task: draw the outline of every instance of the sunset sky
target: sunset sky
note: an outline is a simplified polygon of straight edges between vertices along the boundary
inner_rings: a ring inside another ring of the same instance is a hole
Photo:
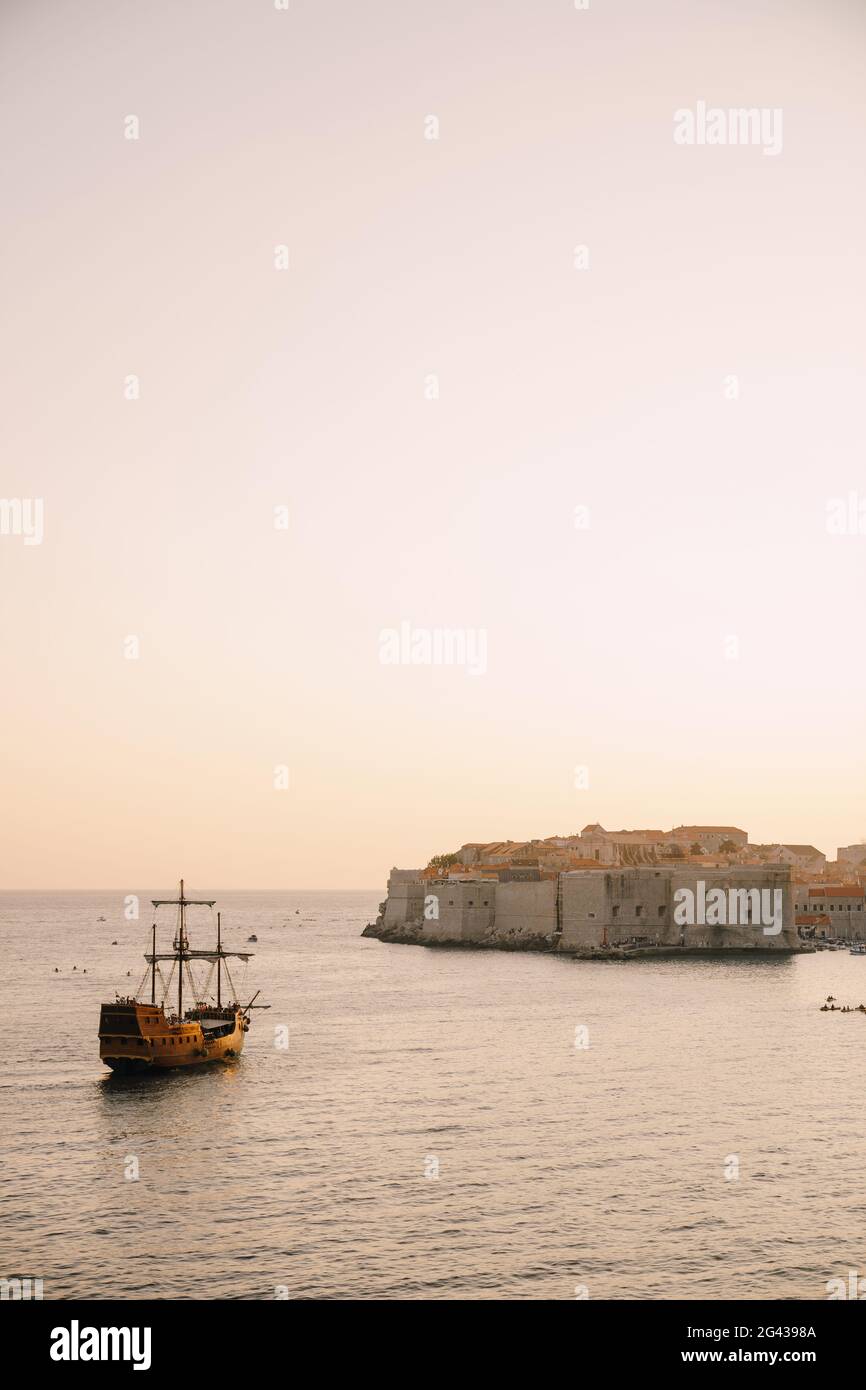
[[[854,0],[638,0],[542,3],[393,0],[261,3],[8,0],[0,14],[5,243],[1,497],[44,500],[43,543],[0,534],[0,740],[3,765],[0,888],[76,888],[188,883],[221,887],[383,887],[390,865],[413,867],[465,841],[700,822],[741,825],[755,841],[811,842],[827,853],[866,836],[864,677],[866,462],[863,444],[866,9]],[[783,148],[676,145],[674,112],[698,104],[782,110]],[[486,669],[381,663],[383,629],[484,632]],[[827,530],[835,499],[846,503],[855,524]]]

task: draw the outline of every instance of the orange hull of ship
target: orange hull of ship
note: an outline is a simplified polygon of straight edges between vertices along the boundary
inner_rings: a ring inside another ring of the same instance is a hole
[[[242,1050],[248,1023],[237,1007],[220,1011],[207,1009],[193,1010],[183,1021],[166,1018],[162,1005],[145,1004],[134,1000],[124,1000],[102,1005],[99,1033],[100,1058],[106,1065],[119,1072],[150,1072],[227,1060],[237,1057]],[[218,1019],[217,1027],[203,1028],[197,1012],[213,1023]]]

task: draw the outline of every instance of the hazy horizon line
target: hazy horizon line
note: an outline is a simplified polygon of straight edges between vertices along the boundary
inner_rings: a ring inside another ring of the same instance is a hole
[[[236,887],[234,888],[220,888],[209,890],[218,893],[251,892],[279,892],[292,893],[315,892],[344,892],[348,893],[381,891],[380,887],[362,887],[340,888],[321,887],[311,888],[257,887]],[[0,888],[0,895],[7,893],[22,893],[39,892],[49,894],[79,893],[84,894],[93,892],[127,894],[129,889],[98,887],[76,888],[56,888],[18,887],[16,888]]]

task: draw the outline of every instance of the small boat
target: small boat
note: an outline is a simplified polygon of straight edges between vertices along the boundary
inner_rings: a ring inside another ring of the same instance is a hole
[[[248,943],[249,942],[257,943],[258,939],[254,933],[247,938]]]
[[[100,916],[97,920],[99,922],[104,922],[107,920],[104,916]]]
[[[849,955],[866,956],[866,942],[862,943],[857,943],[849,948]]]
[[[214,907],[214,900],[192,900],[185,897],[182,879],[178,900],[153,900],[153,907],[177,906],[178,922],[171,952],[157,953],[156,924],[152,925],[152,950],[145,954],[147,969],[136,994],[102,1004],[99,1025],[100,1060],[117,1073],[155,1073],[162,1070],[231,1059],[240,1055],[250,1023],[250,1010],[270,1006],[254,1004],[259,992],[244,1006],[240,1005],[229,971],[228,958],[248,959],[250,954],[224,950],[221,937],[221,916],[218,912],[216,949],[191,950],[186,929],[187,910],[193,906]],[[191,962],[203,961],[216,966],[216,1004],[203,997],[208,991],[197,987],[191,973]],[[172,961],[172,971],[161,1002],[157,1003],[157,962]],[[166,1012],[166,1002],[175,966],[177,970],[176,1009]],[[194,991],[193,1006],[184,1010],[184,978],[188,980]],[[223,972],[232,995],[223,1003]],[[139,997],[150,979],[150,1001]],[[202,997],[195,998],[196,989]]]

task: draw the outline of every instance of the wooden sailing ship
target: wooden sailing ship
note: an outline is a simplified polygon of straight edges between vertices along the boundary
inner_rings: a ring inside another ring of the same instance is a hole
[[[149,965],[138,991],[139,995],[150,978],[150,1002],[143,1002],[137,996],[117,997],[113,1003],[102,1003],[99,1028],[100,1059],[109,1067],[120,1073],[144,1073],[230,1060],[240,1055],[249,1026],[251,1009],[270,1007],[253,1003],[260,991],[244,1006],[239,1003],[229,970],[228,959],[236,957],[245,961],[252,953],[224,950],[221,935],[221,916],[217,913],[217,940],[215,949],[191,950],[185,924],[188,907],[214,907],[214,900],[195,900],[184,897],[184,883],[181,879],[178,900],[152,900],[153,907],[177,906],[178,920],[171,952],[157,953],[156,922],[153,926],[151,951],[144,956]],[[167,997],[175,964],[177,968],[177,1012],[166,1013],[166,1000],[157,1003],[157,974],[160,961],[174,962],[165,993]],[[216,966],[216,1001],[205,999],[206,988],[198,998],[190,966],[192,961],[204,961]],[[193,1003],[184,1011],[184,973]],[[228,986],[228,997],[223,1001],[223,974]]]

